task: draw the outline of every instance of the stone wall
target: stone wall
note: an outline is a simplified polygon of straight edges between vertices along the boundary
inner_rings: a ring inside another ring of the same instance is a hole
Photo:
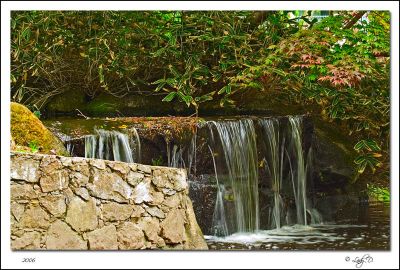
[[[26,249],[33,250],[41,249],[54,250],[121,250],[144,249],[208,249],[196,220],[191,202],[188,196],[188,188],[185,170],[179,169],[85,158],[11,153],[11,249],[16,250]]]

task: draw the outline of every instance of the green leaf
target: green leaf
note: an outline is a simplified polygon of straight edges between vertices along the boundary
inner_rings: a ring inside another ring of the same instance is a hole
[[[357,143],[354,147],[355,150],[359,152],[359,151],[364,150],[373,151],[377,151],[381,150],[377,143],[373,140],[372,139],[368,139],[366,140],[362,140]]]
[[[192,96],[186,95],[181,92],[177,92],[177,93],[181,99],[181,100],[185,102],[188,107],[189,107],[193,99]]]
[[[173,100],[177,93],[178,92],[172,92],[170,93],[161,100],[164,101],[169,102]]]
[[[231,92],[231,87],[229,84],[223,87],[218,91],[218,95],[223,94],[223,93],[230,94]]]

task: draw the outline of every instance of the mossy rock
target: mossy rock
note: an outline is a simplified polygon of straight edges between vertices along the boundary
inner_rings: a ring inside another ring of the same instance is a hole
[[[65,148],[63,144],[53,133],[49,131],[37,117],[26,107],[22,105],[17,103],[11,102],[11,136],[16,145],[25,146],[29,146],[29,144],[35,144],[38,148],[41,153],[53,154],[68,156],[68,153]]]

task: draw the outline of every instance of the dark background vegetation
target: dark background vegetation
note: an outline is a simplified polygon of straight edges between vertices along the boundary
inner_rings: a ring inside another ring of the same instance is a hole
[[[296,108],[296,113],[308,113],[315,116],[317,120],[332,124],[353,143],[355,156],[354,164],[360,174],[368,175],[377,184],[385,186],[389,185],[390,77],[390,13],[384,11],[171,11],[13,11],[11,22],[11,88],[12,100],[27,105],[31,110],[44,112],[57,98],[66,97],[73,100],[72,93],[80,92],[85,102],[90,102],[103,95],[112,96],[114,103],[132,96],[142,96],[156,101],[155,107],[168,106],[181,103],[195,114],[207,112],[209,104],[226,109],[240,106],[248,109],[266,107],[283,112],[292,113],[291,108]]]

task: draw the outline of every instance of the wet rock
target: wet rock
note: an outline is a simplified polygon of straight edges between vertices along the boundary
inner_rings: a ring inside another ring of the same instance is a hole
[[[109,225],[100,229],[87,233],[87,235],[89,243],[89,249],[94,250],[118,250],[117,233],[115,226],[113,225]]]
[[[132,198],[133,189],[118,175],[114,173],[99,173],[99,170],[93,177],[93,183],[88,183],[87,187],[91,195],[101,199],[112,200],[118,202],[128,202],[128,200]]]
[[[50,218],[48,214],[39,206],[30,206],[25,212],[20,221],[20,223],[21,227],[26,228],[46,229],[48,228],[50,224],[49,220]]]
[[[161,236],[164,238],[165,242],[169,244],[182,243],[184,239],[185,232],[184,223],[184,219],[181,214],[181,211],[174,209],[168,213],[167,217],[162,221],[161,226]]]
[[[143,231],[135,224],[131,222],[124,222],[124,224],[119,228],[117,233],[119,249],[124,250],[128,250],[139,249],[143,248],[145,244],[144,235]]]
[[[11,162],[11,166],[10,175],[11,179],[16,180],[20,180],[28,182],[35,183],[39,181],[39,177],[40,173],[39,173],[38,169],[40,162],[40,161],[25,157],[17,157],[19,158],[12,159]]]
[[[24,249],[29,250],[40,249],[40,244],[41,234],[38,232],[33,231],[31,232],[27,232],[22,235],[22,236],[11,241],[11,249],[14,250],[19,250]]]
[[[46,248],[49,250],[65,250],[69,249],[76,250],[83,250],[87,249],[87,242],[85,241],[65,223],[59,220],[57,220],[51,225],[47,234],[46,243]]]
[[[92,230],[96,229],[98,225],[98,221],[96,204],[94,199],[91,199],[87,202],[84,201],[77,197],[74,197],[68,206],[67,214],[65,221],[70,224],[73,229],[80,232]]]
[[[131,217],[133,210],[132,205],[126,204],[122,204],[111,202],[112,203],[103,204],[102,207],[102,214],[103,220],[108,221],[118,221],[125,220]]]
[[[40,204],[49,212],[53,215],[57,217],[61,216],[65,213],[66,209],[65,196],[63,195],[47,195],[49,196],[41,197],[39,200]]]

